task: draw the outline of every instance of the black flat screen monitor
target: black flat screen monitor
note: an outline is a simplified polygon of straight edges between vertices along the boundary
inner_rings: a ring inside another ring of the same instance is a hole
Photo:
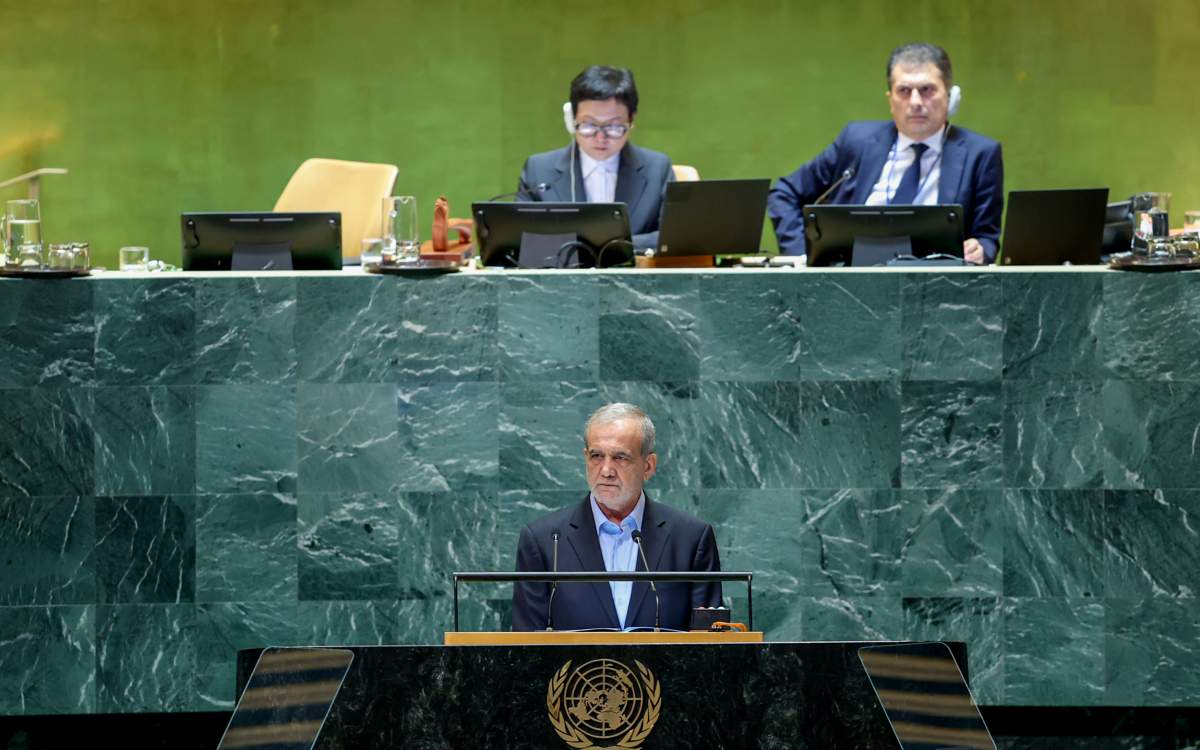
[[[958,205],[942,205],[926,206],[900,205],[886,206],[810,205],[803,208],[808,253],[807,266],[857,265],[876,265],[900,254],[907,254],[911,242],[911,255],[920,258],[935,254],[943,254],[959,258],[963,257],[962,207]],[[856,240],[859,246],[859,257],[855,257]],[[864,255],[874,256],[864,263]],[[892,251],[902,245],[903,251]]]
[[[341,212],[199,212],[181,214],[182,262],[185,271],[266,270],[340,270],[342,266]]]
[[[659,241],[658,255],[669,257],[724,254],[757,254],[760,250],[762,231],[770,179],[741,179],[737,180],[710,180],[667,183]]]
[[[1107,212],[1108,188],[1090,188],[1085,189],[1009,191],[1002,245],[1002,265],[1059,265],[1067,263],[1075,265],[1099,264]]]
[[[479,202],[472,205],[480,257],[485,265],[513,267],[605,267],[628,261],[631,257],[630,232],[627,206],[623,203],[494,202]],[[552,238],[550,251],[540,254],[533,262],[521,257],[522,238],[527,234]]]

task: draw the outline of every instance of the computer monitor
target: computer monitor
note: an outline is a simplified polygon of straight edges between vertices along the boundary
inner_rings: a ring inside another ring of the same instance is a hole
[[[663,257],[726,254],[756,255],[760,249],[763,223],[770,184],[770,179],[737,179],[733,180],[710,180],[667,183],[659,240],[658,256]]]
[[[1014,190],[1008,196],[1001,259],[1002,265],[1059,265],[1067,263],[1080,265],[1100,263],[1107,210],[1108,188],[1086,188],[1088,189]]]
[[[898,205],[888,206],[810,205],[803,208],[808,253],[807,266],[859,265],[877,265],[903,253],[918,257],[940,254],[963,258],[962,208],[958,205],[940,205],[928,206]]]
[[[623,203],[478,202],[471,204],[480,256],[485,265],[513,267],[605,267],[628,261],[633,256],[627,206]],[[530,236],[523,254],[522,247],[524,235]]]
[[[216,271],[239,270],[338,270],[342,268],[341,212],[192,212],[181,215],[182,261],[184,270]]]

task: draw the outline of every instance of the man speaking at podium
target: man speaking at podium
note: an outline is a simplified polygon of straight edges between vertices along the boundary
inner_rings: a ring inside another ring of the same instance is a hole
[[[691,515],[648,499],[642,487],[655,473],[658,458],[654,452],[655,429],[652,420],[636,405],[615,402],[599,408],[586,422],[584,456],[590,494],[578,503],[545,516],[526,526],[521,532],[517,552],[517,571],[646,571],[641,552],[653,571],[720,571],[719,555],[712,526]],[[655,594],[646,582],[567,582],[554,587],[546,582],[515,583],[513,598],[513,627],[514,631],[651,628],[655,627]],[[660,628],[687,631],[693,607],[721,605],[720,583],[656,583]]]
[[[1003,169],[1000,143],[948,122],[961,100],[961,89],[953,84],[950,58],[940,46],[916,42],[894,49],[887,63],[888,97],[892,121],[852,122],[843,129],[833,144],[792,174],[779,179],[769,195],[768,212],[775,228],[781,254],[800,255],[807,251],[802,207],[818,202],[847,205],[918,205],[959,204],[963,207],[964,259],[974,263],[992,262],[997,252],[1003,205]]]

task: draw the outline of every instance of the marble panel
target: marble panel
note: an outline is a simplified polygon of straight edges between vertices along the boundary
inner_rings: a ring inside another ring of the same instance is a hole
[[[710,276],[701,276],[699,284],[700,379],[708,381],[773,381],[798,379],[802,354],[802,324],[799,299],[800,280],[797,274]]]
[[[1091,379],[1101,377],[1100,356],[1101,317],[1103,306],[1103,276],[1094,274],[1005,273],[1001,278],[1001,284],[1005,325],[1003,336],[1003,377],[1010,380]]]
[[[496,500],[495,545],[498,560],[496,570],[516,571],[516,553],[520,533],[524,527],[541,517],[565,507],[581,503],[587,494],[586,482],[581,484],[579,489],[555,490],[507,490],[499,493]],[[511,598],[511,588],[504,594]]]
[[[190,496],[170,497],[100,497],[95,500],[96,568],[97,602],[104,604],[186,603],[195,601],[195,498]]]
[[[295,601],[273,600],[268,602],[238,602],[201,604],[196,607],[194,629],[189,638],[193,645],[196,661],[204,668],[197,671],[190,709],[208,711],[234,709],[237,654],[239,650],[277,645],[295,645],[298,637],[297,606]]]
[[[297,505],[294,496],[284,495],[255,494],[247,495],[200,496],[196,498],[196,601],[203,602],[246,601],[272,601],[295,602],[298,595]]]
[[[1200,381],[1200,285],[1196,276],[1189,274],[1168,274],[1161,278],[1140,274],[1108,274],[1103,277],[1104,302],[1101,323],[1101,360],[1111,377],[1127,380]]]
[[[939,274],[913,273],[904,275],[902,293],[902,324],[900,336],[903,342],[903,378],[907,380],[989,380],[1001,377],[1004,327],[1002,318],[1004,308],[1000,276],[988,274]]]
[[[611,276],[600,279],[598,335],[600,363],[599,376],[602,381],[694,381],[699,377],[701,353],[699,314],[700,303],[698,276]]]
[[[1200,594],[1200,490],[1158,490],[1148,491],[1114,490],[1104,492],[1105,536],[1104,564],[1106,592],[1109,596],[1127,598],[1157,596],[1196,599]]]
[[[93,312],[93,285],[88,283],[3,279],[0,283],[0,387],[61,386],[92,384],[95,377],[95,330]]]
[[[396,279],[365,273],[363,277],[301,278],[297,280],[294,340],[299,364],[296,377],[302,382],[323,383],[378,383],[394,381],[402,354],[397,344],[401,328],[402,316]]]
[[[101,385],[190,385],[200,382],[196,359],[196,306],[195,283],[190,279],[155,278],[151,279],[121,279],[94,284],[96,382]]]
[[[399,496],[399,523],[398,564],[402,598],[425,598],[451,595],[453,586],[452,572],[503,570],[502,563],[512,552],[508,549],[500,550],[497,536],[498,498],[495,492],[460,491],[451,493],[405,493]],[[511,596],[511,584],[474,583],[466,586],[482,596]]]
[[[755,588],[762,598],[786,598],[807,590],[818,574],[811,569],[815,532],[807,526],[808,512],[804,497],[796,490],[707,490],[700,491],[698,508],[692,509],[693,514],[713,525],[723,570],[753,571]],[[729,583],[724,585],[724,595],[745,599],[745,585]]]
[[[598,384],[600,401],[604,403],[622,402],[635,404],[644,410],[654,423],[656,432],[655,449],[658,459],[656,474],[646,486],[650,493],[661,493],[665,490],[698,488],[701,484],[700,460],[701,446],[701,425],[698,414],[699,408],[700,386],[696,381],[684,382],[607,382]]]
[[[1105,600],[1105,704],[1125,706],[1193,706],[1200,691],[1200,671],[1195,667],[1200,661],[1200,602],[1196,599],[1178,599],[1162,597],[1134,598],[1113,598]]]
[[[977,702],[984,704],[1004,704],[1004,624],[1002,600],[997,597],[930,597],[926,598],[904,598],[902,602],[904,638],[914,640],[960,640],[967,644],[971,688]]]
[[[0,389],[0,473],[0,496],[64,496],[93,494],[95,485],[93,408],[93,389],[31,388],[27,389]]]
[[[901,279],[898,274],[850,273],[815,274],[802,277],[797,290],[800,327],[800,379],[811,381],[842,380],[893,380],[900,374],[902,359],[901,314]]]
[[[95,475],[96,493],[102,495],[192,494],[195,490],[196,427],[195,388],[154,386],[150,387],[104,387],[95,389],[93,425],[95,432]]]
[[[454,383],[401,383],[397,389],[398,428],[396,449],[393,453],[395,488],[401,491],[442,491],[496,487],[499,481],[500,419],[500,389],[497,383],[458,382]]]
[[[73,605],[69,606],[0,606],[0,698],[0,715],[85,714],[97,711],[96,636],[96,614],[94,606]]]
[[[1103,490],[1006,490],[1004,496],[1003,593],[1009,597],[1021,597],[1021,606],[1032,605],[1031,599],[1048,597],[1078,599],[1099,598],[1106,594],[1105,573],[1109,529]]]
[[[195,283],[195,357],[198,382],[205,384],[288,384],[295,383],[298,359],[294,335],[296,320],[296,278],[291,275],[266,275],[198,279]]]
[[[893,594],[881,594],[870,596],[842,596],[804,597],[799,601],[791,600],[792,607],[800,609],[804,640],[829,641],[864,640],[900,640],[904,631],[904,620],[900,597]]]
[[[1111,488],[1200,488],[1200,406],[1200,383],[1139,382],[1109,380],[1105,382],[1102,395],[1104,412],[1105,486]]]
[[[699,443],[701,486],[708,488],[777,488],[794,486],[804,468],[805,450],[810,447],[801,433],[800,404],[800,386],[793,382],[703,382],[700,387],[700,396],[696,408],[700,429],[696,432]]]
[[[0,605],[31,605],[91,604],[96,601],[96,562],[93,552],[96,543],[95,500],[89,497],[37,498],[11,497],[0,500]]]
[[[303,601],[296,604],[296,644],[313,646],[374,645],[394,644],[399,642],[398,629],[394,610],[397,604],[396,600],[362,601]]]
[[[296,399],[299,451],[299,490],[306,493],[347,492],[382,492],[397,485],[401,471],[397,456],[396,386],[387,384],[302,384],[297,387]]]
[[[257,386],[226,385],[196,388],[196,490],[203,494],[219,494],[252,492],[295,493],[297,484],[298,464],[297,411],[295,386]]]
[[[790,459],[793,475],[783,484],[811,488],[883,488],[900,486],[901,459],[900,442],[900,387],[897,381],[864,382],[804,382],[799,384],[800,404],[798,450]],[[757,451],[786,450],[787,446],[758,443]]]
[[[1003,486],[1002,393],[999,382],[961,382],[929,381],[904,383],[902,389],[901,430],[901,481],[904,488],[928,488],[955,486],[986,488]]]
[[[404,550],[400,544],[400,524],[396,499],[388,494],[367,493],[351,494],[302,494],[298,496],[299,600],[361,600],[395,598],[400,595],[398,560]]]
[[[585,467],[583,460],[583,427],[589,415],[602,404],[596,384],[587,382],[501,383],[499,470],[501,489],[586,489]]]
[[[1088,706],[1103,703],[1105,690],[1104,603],[1093,598],[1004,599],[1004,701],[1010,705],[1051,706]]]
[[[386,382],[427,381],[496,381],[503,349],[501,322],[499,315],[500,284],[504,281],[454,274],[435,278],[388,278],[397,285],[397,316],[399,325],[393,353],[399,360],[394,372],[385,378]]]
[[[902,490],[896,494],[901,508],[899,520],[903,531],[893,528],[892,535],[900,534],[900,593],[907,597],[991,597],[1001,595],[1003,585],[1004,513],[1002,492],[997,490],[943,488],[939,490]]]
[[[1003,425],[1005,486],[1050,489],[1094,488],[1103,485],[1106,470],[1105,445],[1109,415],[1102,399],[1102,384],[1097,381],[1008,381],[1003,384],[1004,416]]]
[[[506,276],[502,281],[499,293],[498,339],[500,380],[505,381],[595,381],[599,372],[600,279],[594,277],[537,275],[533,276]]]
[[[95,673],[96,689],[96,710],[100,713],[127,713],[194,711],[196,688],[202,677],[196,650],[197,627],[196,608],[194,604],[123,604],[98,606],[95,615],[96,643]],[[204,671],[214,666],[205,663]]]

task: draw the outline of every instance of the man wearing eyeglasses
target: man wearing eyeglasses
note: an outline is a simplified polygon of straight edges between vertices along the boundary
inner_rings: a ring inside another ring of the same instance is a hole
[[[564,121],[573,141],[567,147],[530,156],[522,169],[518,191],[519,200],[561,202],[621,202],[627,205],[634,248],[656,248],[666,183],[673,179],[671,161],[666,155],[628,143],[638,105],[638,95],[632,72],[627,69],[592,65],[580,73],[571,83],[570,100],[564,107]]]

